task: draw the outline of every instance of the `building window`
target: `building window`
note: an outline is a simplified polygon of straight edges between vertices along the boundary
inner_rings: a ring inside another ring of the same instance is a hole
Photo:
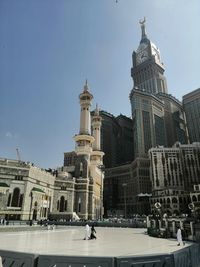
[[[14,207],[18,207],[19,206],[20,194],[20,189],[19,188],[15,188],[13,192],[12,199],[12,201],[11,206]]]
[[[64,196],[61,196],[60,201],[60,210],[58,211],[63,212],[64,212],[65,203],[65,199]]]
[[[21,180],[22,181],[23,180],[23,176],[19,175],[16,175],[15,178],[15,180]]]

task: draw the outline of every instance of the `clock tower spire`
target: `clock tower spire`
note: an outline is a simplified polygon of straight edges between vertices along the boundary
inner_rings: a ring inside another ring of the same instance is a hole
[[[132,58],[133,66],[131,69],[131,74],[134,83],[134,87],[136,87],[140,90],[150,93],[154,94],[161,93],[167,93],[167,83],[164,74],[165,69],[163,64],[161,61],[160,51],[152,41],[147,37],[146,30],[146,20],[145,18],[139,21],[141,28],[141,32],[142,34],[140,43],[136,51],[133,51]]]
[[[141,26],[142,35],[140,43],[142,43],[142,41],[144,41],[148,40],[146,32],[145,21],[146,23],[146,19],[144,16],[144,19],[139,21],[139,22]]]

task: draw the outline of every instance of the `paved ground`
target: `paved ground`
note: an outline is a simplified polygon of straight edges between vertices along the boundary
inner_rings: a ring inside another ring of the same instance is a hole
[[[149,236],[145,234],[146,229],[130,228],[110,228],[98,227],[96,228],[97,234],[97,240],[83,240],[85,231],[85,227],[67,226],[63,226],[53,230],[49,230],[35,229],[35,231],[28,231],[24,227],[24,231],[10,232],[0,232],[0,250],[9,250],[23,252],[28,252],[38,254],[70,255],[91,256],[122,256],[151,254],[166,253],[170,253],[182,248],[182,246],[177,246],[177,243],[175,239],[166,239],[149,237]],[[190,245],[190,242],[186,242],[186,246]]]

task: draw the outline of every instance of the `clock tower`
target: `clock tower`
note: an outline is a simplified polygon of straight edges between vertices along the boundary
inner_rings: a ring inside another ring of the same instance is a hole
[[[142,34],[140,43],[136,51],[133,52],[132,57],[133,66],[131,69],[131,75],[133,79],[134,86],[140,90],[150,93],[154,94],[161,93],[167,93],[167,83],[164,74],[165,69],[163,64],[161,60],[160,52],[156,45],[148,39],[146,32],[145,23],[146,21],[144,17],[144,21],[140,21],[141,29]]]

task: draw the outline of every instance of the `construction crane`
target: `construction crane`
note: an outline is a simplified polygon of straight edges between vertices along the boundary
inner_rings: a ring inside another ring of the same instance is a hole
[[[20,149],[16,148],[17,156],[18,161],[21,161],[19,150]]]

